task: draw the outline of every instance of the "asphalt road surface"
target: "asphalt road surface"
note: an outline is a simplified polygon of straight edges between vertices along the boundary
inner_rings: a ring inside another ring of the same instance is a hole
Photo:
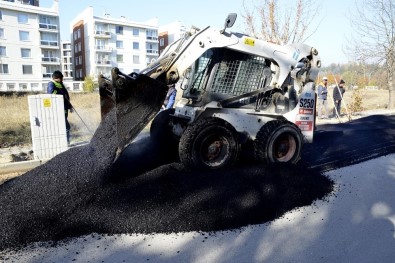
[[[329,124],[317,126],[313,144],[306,144],[300,162],[297,166],[289,165],[275,165],[269,166],[246,164],[241,164],[233,169],[220,172],[186,172],[181,165],[170,158],[166,146],[164,152],[148,137],[143,137],[131,144],[115,165],[111,166],[112,153],[116,142],[112,140],[112,126],[104,127],[90,145],[72,149],[57,156],[47,163],[31,171],[0,186],[0,237],[0,250],[17,248],[38,241],[56,241],[92,233],[110,234],[129,233],[172,233],[194,231],[212,231],[236,229],[244,226],[268,222],[295,208],[310,205],[317,199],[323,199],[333,191],[333,183],[322,172],[360,162],[394,152],[395,148],[394,116],[375,115],[341,124]]]
[[[308,167],[321,171],[326,171],[335,169],[364,161],[391,153],[395,152],[395,115],[372,115],[343,123],[318,125],[314,137],[314,144],[305,144],[302,156],[302,163]]]

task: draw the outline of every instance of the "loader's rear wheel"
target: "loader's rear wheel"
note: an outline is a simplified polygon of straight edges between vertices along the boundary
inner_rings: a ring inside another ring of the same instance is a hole
[[[273,120],[264,125],[257,134],[254,144],[254,155],[257,160],[264,163],[272,163],[279,162],[296,163],[300,158],[301,151],[303,144],[303,136],[299,128],[294,124],[286,120]]]
[[[238,141],[238,135],[234,127],[227,122],[221,119],[213,117],[210,117],[199,120],[192,124],[186,129],[181,137],[179,145],[179,154],[180,160],[187,169],[198,169],[213,170],[231,166],[236,163],[239,155],[240,147]]]

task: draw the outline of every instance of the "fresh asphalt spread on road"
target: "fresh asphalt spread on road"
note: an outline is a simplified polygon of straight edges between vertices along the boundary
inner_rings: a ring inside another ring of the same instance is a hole
[[[55,241],[52,245],[65,239],[94,233],[105,234],[134,233],[173,233],[193,231],[205,231],[214,233],[219,230],[229,230],[234,231],[248,225],[267,223],[293,209],[313,204],[315,200],[326,198],[333,191],[333,182],[321,173],[323,172],[395,152],[395,116],[376,115],[358,119],[349,123],[318,125],[313,144],[305,144],[301,161],[296,165],[263,165],[242,163],[232,169],[213,172],[185,171],[181,164],[171,158],[166,145],[159,146],[148,137],[142,137],[130,145],[113,166],[114,150],[117,145],[113,122],[102,123],[89,145],[73,148],[57,156],[47,163],[31,171],[0,186],[0,250],[14,250],[35,242]]]

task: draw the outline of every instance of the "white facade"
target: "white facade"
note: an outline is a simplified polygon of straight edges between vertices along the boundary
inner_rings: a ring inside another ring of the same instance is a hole
[[[180,39],[186,32],[185,26],[179,21],[178,21],[165,25],[163,25],[159,27],[159,48],[161,54],[167,46]]]
[[[159,27],[159,33],[167,32],[168,38],[168,44],[170,44],[181,38],[186,32],[185,26],[179,21],[178,21],[165,25],[163,25]]]
[[[72,57],[72,53],[71,42],[69,41],[62,41],[61,44],[61,64],[62,72],[64,76],[64,81],[71,80],[69,81],[73,80],[73,70],[72,61],[73,63]]]
[[[145,68],[150,63],[156,60],[159,56],[158,47],[158,23],[157,19],[144,23],[133,22],[123,17],[117,19],[111,18],[108,14],[102,17],[94,16],[92,7],[88,7],[73,20],[70,24],[70,30],[72,33],[72,37],[74,80],[82,80],[87,76],[91,76],[96,80],[99,74],[109,77],[112,68],[117,67],[124,73],[138,72]]]
[[[61,64],[59,20],[58,1],[54,0],[52,8],[43,8],[17,2],[0,1],[0,91],[41,91],[46,89],[46,83],[50,80],[53,70],[61,70]]]

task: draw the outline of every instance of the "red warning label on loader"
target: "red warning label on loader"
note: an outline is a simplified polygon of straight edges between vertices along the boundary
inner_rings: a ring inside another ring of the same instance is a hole
[[[299,114],[306,115],[313,115],[313,109],[300,108],[299,110]]]
[[[296,121],[295,124],[299,127],[301,131],[312,131],[313,129],[313,121]]]

